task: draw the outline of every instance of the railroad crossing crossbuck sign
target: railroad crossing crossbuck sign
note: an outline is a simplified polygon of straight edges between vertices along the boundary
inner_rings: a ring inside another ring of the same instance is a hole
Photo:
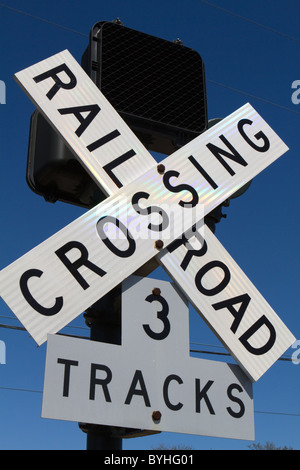
[[[215,237],[209,230],[201,230],[204,216],[287,151],[287,147],[255,110],[247,104],[164,160],[160,167],[67,50],[15,74],[15,78],[35,104],[65,141],[108,198],[0,272],[0,295],[39,345],[46,341],[48,334],[57,332],[121,282],[155,257],[166,270],[252,381],[256,381],[295,341],[294,337]]]

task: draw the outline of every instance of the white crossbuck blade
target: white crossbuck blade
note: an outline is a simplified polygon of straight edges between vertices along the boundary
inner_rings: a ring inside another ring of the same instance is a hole
[[[255,110],[247,104],[164,160],[164,173],[158,173],[156,162],[68,51],[64,51],[16,74],[15,78],[71,149],[89,173],[109,197],[104,201],[0,272],[0,294],[38,344],[45,342],[49,333],[55,333],[104,295],[155,256],[251,379],[255,382],[291,345],[295,338],[211,232],[206,228],[204,235],[199,229],[203,217],[285,152],[287,147]],[[156,240],[163,240],[162,250]]]

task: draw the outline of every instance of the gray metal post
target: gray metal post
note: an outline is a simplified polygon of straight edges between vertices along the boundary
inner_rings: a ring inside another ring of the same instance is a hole
[[[90,328],[90,339],[94,341],[99,341],[114,344],[121,344],[121,287],[117,287],[86,311],[84,315],[87,324]],[[114,427],[98,425],[86,423],[79,423],[79,428],[87,434],[87,441],[86,450],[122,450],[122,438],[120,438]]]

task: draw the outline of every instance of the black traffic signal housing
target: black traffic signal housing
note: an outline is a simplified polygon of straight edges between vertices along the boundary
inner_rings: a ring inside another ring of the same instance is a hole
[[[172,42],[137,31],[128,28],[117,22],[100,22],[93,27],[90,33],[89,45],[82,57],[82,66],[94,82],[125,121],[148,149],[168,155],[172,153],[207,129],[207,114],[204,64],[199,54],[194,50],[183,46],[180,40]]]
[[[147,149],[168,155],[184,145],[207,129],[206,87],[203,61],[197,52],[182,45],[179,40],[172,42],[130,29],[117,22],[99,22],[91,29],[89,44],[82,57],[82,67],[141,141]],[[51,202],[58,200],[88,208],[92,207],[106,198],[61,138],[52,128],[48,122],[39,112],[34,111],[31,120],[27,172],[27,181],[32,190],[41,195]]]
[[[31,116],[26,178],[29,186],[34,192],[44,197],[47,202],[53,202],[60,201],[88,208],[90,208],[105,199],[105,195],[86,171],[61,138],[37,109]]]

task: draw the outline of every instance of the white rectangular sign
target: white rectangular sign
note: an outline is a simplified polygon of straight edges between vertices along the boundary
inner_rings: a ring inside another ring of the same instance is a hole
[[[286,146],[250,105],[246,105],[164,160],[165,172],[160,175],[155,167],[82,216],[0,272],[0,294],[39,345],[45,341],[48,333],[55,333],[157,254],[154,240],[162,239],[165,247],[198,222],[210,211],[287,150]],[[238,162],[227,163],[216,151],[225,141]],[[244,129],[245,124],[251,129],[251,133],[263,139],[264,151],[255,149]]]
[[[57,335],[48,337],[42,417],[157,431],[164,431],[250,440],[254,439],[254,420],[252,383],[237,365],[189,357],[189,315],[188,306],[171,283],[150,279],[131,277],[123,283],[122,304],[122,345],[115,345]],[[160,295],[153,294],[153,288],[160,288]]]

